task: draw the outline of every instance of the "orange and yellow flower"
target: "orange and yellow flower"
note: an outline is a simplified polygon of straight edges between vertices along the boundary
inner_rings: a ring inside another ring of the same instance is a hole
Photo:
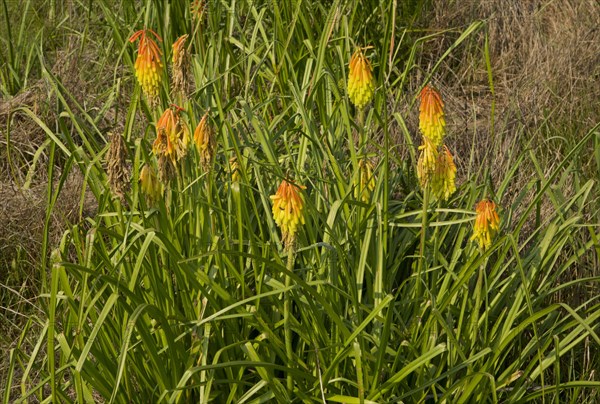
[[[373,95],[375,87],[372,70],[371,63],[365,56],[360,48],[353,53],[349,65],[348,88],[348,94],[351,101],[358,109],[362,109],[371,99]]]
[[[304,200],[298,189],[304,189],[304,187],[293,184],[283,179],[275,195],[270,196],[273,202],[272,213],[276,224],[281,228],[284,244],[288,247],[292,246],[294,241],[298,226],[305,223],[303,214]]]
[[[430,183],[432,181],[435,174],[438,157],[438,152],[437,148],[429,138],[423,137],[424,143],[418,148],[421,152],[417,164],[417,175],[422,188],[425,189]]]
[[[159,157],[161,156],[168,157],[173,164],[174,164],[186,154],[189,141],[189,130],[186,124],[181,120],[180,115],[181,108],[174,106],[167,108],[159,119],[156,125],[157,137],[153,144],[152,150],[155,155]]]
[[[455,181],[456,175],[456,167],[453,160],[453,157],[448,148],[444,145],[443,149],[438,155],[435,170],[432,181],[432,189],[435,197],[441,200],[448,200],[451,195],[456,191]]]
[[[500,220],[496,210],[496,206],[494,202],[490,200],[485,199],[476,204],[476,219],[474,227],[474,231],[470,241],[476,241],[481,249],[486,249],[490,247],[492,240],[499,229]]]
[[[209,170],[214,157],[215,143],[214,132],[208,121],[208,110],[198,124],[194,132],[194,140],[199,154],[202,167],[205,171]]]
[[[422,89],[420,96],[420,104],[419,127],[423,135],[431,140],[435,146],[441,146],[445,135],[445,124],[444,104],[439,93],[432,87],[428,85]]]
[[[138,53],[135,65],[136,76],[141,86],[144,93],[152,105],[157,105],[158,101],[159,87],[161,81],[163,65],[161,58],[161,51],[156,42],[152,39],[148,33],[151,33],[160,43],[163,40],[153,31],[149,29],[145,29],[136,32],[128,39],[132,43],[139,39],[138,49]]]

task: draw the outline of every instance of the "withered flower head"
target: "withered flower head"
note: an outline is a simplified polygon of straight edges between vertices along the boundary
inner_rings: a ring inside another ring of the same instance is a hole
[[[194,132],[194,140],[200,157],[201,165],[206,173],[211,167],[215,152],[216,144],[214,129],[212,128],[208,119],[208,110],[201,119]]]
[[[119,134],[114,133],[110,135],[110,144],[109,149],[106,155],[106,160],[108,179],[109,184],[112,192],[123,202],[125,201],[125,194],[129,188],[130,174],[130,170],[127,164],[127,147],[122,136]]]
[[[185,156],[189,142],[189,130],[187,126],[180,116],[180,111],[183,110],[175,105],[166,109],[156,124],[157,137],[153,144],[153,153],[158,157],[164,156],[169,158],[173,165],[183,157]]]
[[[189,86],[188,82],[189,60],[189,56],[185,46],[188,35],[186,34],[177,39],[173,45],[172,50],[172,78],[173,92],[185,95]]]

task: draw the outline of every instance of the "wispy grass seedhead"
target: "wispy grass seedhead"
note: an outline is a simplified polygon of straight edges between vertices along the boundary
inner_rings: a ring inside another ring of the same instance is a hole
[[[476,212],[477,214],[473,234],[471,238],[472,241],[476,241],[481,249],[488,249],[491,245],[493,239],[499,229],[500,220],[496,210],[496,206],[494,202],[490,200],[484,199],[479,202],[476,206]]]
[[[163,63],[161,60],[162,53],[156,42],[147,34],[150,33],[160,42],[163,40],[153,31],[149,29],[143,29],[133,34],[129,40],[132,43],[139,39],[138,49],[138,53],[135,65],[136,76],[141,86],[143,91],[151,105],[155,106],[158,105],[159,86],[162,78]]]
[[[430,139],[433,144],[438,147],[442,145],[445,134],[445,121],[444,104],[440,94],[434,88],[427,84],[422,90],[420,94],[420,104],[419,127],[424,137]]]
[[[303,198],[299,190],[304,187],[293,184],[283,179],[275,195],[270,196],[273,203],[272,211],[275,222],[281,228],[282,234],[282,238],[286,247],[290,247],[294,244],[295,236],[299,225],[305,224],[303,212],[304,203]]]
[[[348,94],[351,101],[358,109],[363,109],[373,96],[375,87],[371,63],[366,57],[360,48],[353,53],[349,64],[348,87]]]

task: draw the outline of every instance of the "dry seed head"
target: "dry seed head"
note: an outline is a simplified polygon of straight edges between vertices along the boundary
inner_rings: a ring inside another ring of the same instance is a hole
[[[147,33],[151,33],[160,43],[162,40],[154,31],[145,29],[135,32],[128,41],[133,42],[139,39],[138,49],[138,53],[135,65],[136,76],[141,86],[144,93],[152,106],[158,105],[159,86],[161,81],[162,75],[163,64],[161,60],[161,51],[157,44]]]
[[[348,94],[351,101],[358,109],[362,109],[371,99],[373,95],[375,87],[372,71],[371,63],[365,56],[360,48],[353,53],[349,64],[348,87]]]
[[[125,194],[129,188],[130,175],[130,171],[126,161],[127,159],[127,147],[122,136],[119,134],[110,134],[110,145],[106,157],[108,180],[111,190],[122,202],[125,202]]]
[[[445,124],[444,104],[439,93],[432,87],[427,85],[426,85],[422,90],[420,94],[420,104],[419,127],[423,135],[431,140],[435,146],[441,146],[445,135]]]
[[[456,167],[453,160],[453,157],[448,148],[444,145],[442,150],[438,155],[435,170],[432,181],[432,190],[435,197],[441,200],[448,200],[451,195],[456,191],[455,181],[456,175]]]
[[[187,126],[180,116],[181,107],[173,106],[166,109],[159,119],[156,125],[157,137],[153,144],[152,150],[157,157],[164,156],[169,158],[174,166],[182,157],[185,156],[189,142],[189,130]]]
[[[191,4],[190,8],[192,16],[197,20],[200,22],[203,20],[204,15],[207,8],[207,4],[206,0],[194,0]]]
[[[491,246],[492,240],[498,231],[499,229],[500,220],[496,210],[496,206],[494,202],[490,200],[485,199],[476,204],[476,217],[473,234],[470,241],[476,241],[481,249],[485,250]]]
[[[283,242],[287,249],[293,246],[298,226],[305,223],[303,213],[303,209],[304,205],[303,196],[299,193],[299,189],[304,189],[304,187],[292,184],[283,179],[275,195],[269,196],[273,202],[272,212],[275,222],[281,229]]]
[[[188,82],[189,62],[189,55],[185,46],[188,35],[186,34],[178,38],[174,43],[172,47],[172,80],[173,92],[186,95],[189,86]]]
[[[210,170],[214,156],[216,143],[214,131],[211,126],[208,120],[208,110],[201,119],[194,132],[194,139],[200,158],[201,164],[205,172]]]
[[[369,202],[371,194],[375,187],[375,178],[373,172],[374,168],[370,161],[366,159],[360,159],[359,164],[358,174],[355,178],[354,185],[354,195],[356,199],[360,199],[365,203]]]
[[[436,165],[438,158],[438,152],[437,148],[429,138],[425,137],[423,139],[424,143],[419,147],[420,153],[417,165],[417,173],[420,184],[423,190],[429,185],[435,175]]]
[[[149,205],[153,205],[162,197],[163,191],[163,187],[158,179],[155,171],[150,165],[146,164],[140,171],[139,180],[141,187],[142,192],[146,197]]]

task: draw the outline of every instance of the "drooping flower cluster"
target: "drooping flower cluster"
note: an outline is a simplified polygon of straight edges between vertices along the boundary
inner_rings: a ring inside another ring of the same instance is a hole
[[[185,34],[180,37],[173,43],[172,50],[172,80],[173,92],[184,95],[187,93],[188,85],[189,56],[186,47],[185,48],[186,41],[189,35]]]
[[[158,102],[159,87],[162,76],[163,64],[161,60],[161,51],[156,42],[150,37],[149,32],[160,42],[163,40],[153,31],[149,29],[144,29],[138,31],[131,36],[129,40],[132,43],[139,39],[137,58],[135,64],[135,70],[137,79],[141,86],[144,93],[148,99],[151,105],[156,106]]]
[[[162,157],[168,158],[173,165],[182,158],[186,154],[189,141],[189,130],[186,124],[182,120],[180,116],[181,109],[175,105],[166,109],[156,124],[157,137],[153,144],[152,151],[159,159]]]
[[[456,175],[456,167],[453,160],[453,157],[448,148],[444,145],[438,156],[431,186],[435,197],[441,200],[448,200],[451,195],[456,191],[455,181]]]
[[[358,174],[355,178],[354,183],[354,195],[356,199],[360,199],[365,203],[369,202],[371,194],[375,187],[375,178],[373,172],[374,168],[372,164],[369,160],[365,159],[360,159],[359,164]]]
[[[442,145],[445,132],[444,104],[439,93],[432,87],[427,85],[426,85],[422,90],[420,94],[420,104],[419,127],[424,137],[429,138],[434,145],[438,147]]]
[[[288,249],[293,245],[298,226],[305,223],[303,214],[304,200],[298,189],[304,189],[304,187],[293,184],[283,179],[275,195],[270,196],[273,203],[272,211],[275,222],[281,228],[283,241]]]
[[[371,64],[359,47],[354,53],[351,58],[349,65],[348,86],[348,94],[351,101],[358,109],[362,109],[371,99],[373,95],[375,87],[374,82]]]
[[[481,249],[486,249],[490,248],[492,240],[499,229],[500,220],[496,210],[496,206],[494,202],[490,200],[484,199],[479,202],[476,206],[476,219],[474,227],[474,231],[470,241],[476,241]]]
[[[455,191],[456,168],[452,155],[449,150],[443,143],[445,132],[444,105],[440,95],[433,87],[428,85],[420,92],[420,104],[419,127],[423,136],[423,144],[419,147],[420,152],[417,168],[417,173],[422,189],[430,187],[435,198],[442,200],[448,200]]]
[[[201,119],[194,132],[194,141],[200,157],[201,164],[205,172],[208,172],[211,167],[214,156],[215,148],[215,134],[208,120],[208,110]]]
[[[139,180],[141,187],[141,191],[146,197],[150,205],[155,204],[161,197],[163,193],[163,188],[162,184],[158,180],[157,175],[152,167],[146,164],[143,167],[140,172]]]

